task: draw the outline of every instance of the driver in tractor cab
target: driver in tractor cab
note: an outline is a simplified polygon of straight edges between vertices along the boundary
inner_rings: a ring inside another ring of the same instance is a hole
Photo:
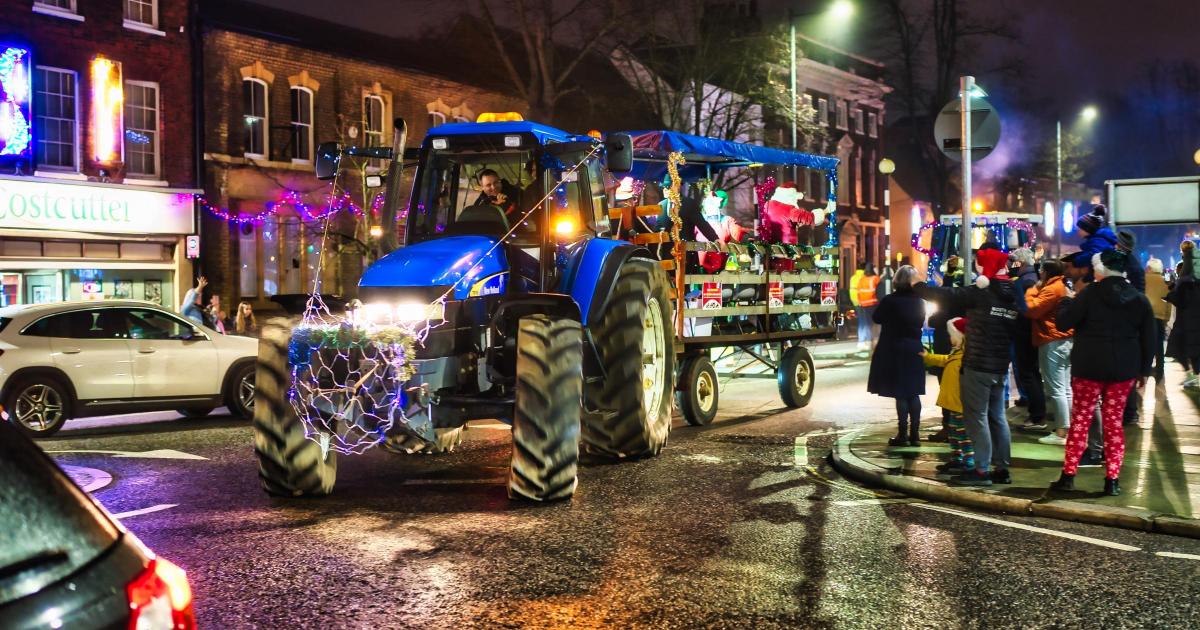
[[[518,187],[501,178],[495,170],[486,168],[478,172],[476,176],[481,192],[473,205],[491,205],[501,208],[510,219],[514,213],[520,210],[519,204],[521,191]]]

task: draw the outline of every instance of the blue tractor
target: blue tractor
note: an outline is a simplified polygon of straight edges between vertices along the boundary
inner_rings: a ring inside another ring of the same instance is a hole
[[[612,133],[604,142],[531,122],[515,121],[446,124],[430,130],[418,151],[402,246],[379,259],[364,272],[351,316],[366,325],[402,323],[422,332],[401,391],[370,391],[372,378],[390,369],[372,359],[341,354],[330,359],[317,378],[328,378],[329,408],[316,410],[332,421],[349,422],[372,412],[389,419],[373,438],[390,450],[433,453],[452,449],[468,420],[495,419],[511,424],[513,444],[508,490],[510,498],[540,501],[562,500],[574,494],[579,460],[628,461],[658,454],[668,439],[675,375],[674,295],[662,265],[643,247],[612,237],[604,171],[623,173],[632,169],[633,152],[629,135]],[[326,437],[299,420],[294,409],[297,345],[292,323],[266,327],[260,349],[254,438],[262,485],[271,494],[285,496],[325,495],[333,490],[338,452]],[[388,177],[398,183],[403,167],[403,140],[391,148],[319,147],[318,177],[333,177],[344,155],[392,159]],[[398,186],[389,186],[385,205],[399,206]],[[348,386],[336,377],[364,373]],[[481,194],[480,183],[497,190],[493,196]]]

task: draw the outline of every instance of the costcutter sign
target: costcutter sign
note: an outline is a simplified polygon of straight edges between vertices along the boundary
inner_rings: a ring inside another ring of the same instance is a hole
[[[194,197],[191,193],[163,192],[97,185],[51,183],[37,180],[0,178],[0,228],[9,228],[125,234],[188,234],[194,232]]]

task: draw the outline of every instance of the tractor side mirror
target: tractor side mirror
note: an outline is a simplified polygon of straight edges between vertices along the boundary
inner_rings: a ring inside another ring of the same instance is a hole
[[[612,173],[629,173],[633,167],[633,153],[632,140],[629,134],[623,133],[614,133],[608,135],[604,141],[607,155],[606,161],[607,169]]]
[[[336,177],[338,170],[342,151],[342,147],[339,143],[333,142],[326,142],[318,145],[316,153],[315,166],[315,171],[317,179],[322,180],[330,180]]]

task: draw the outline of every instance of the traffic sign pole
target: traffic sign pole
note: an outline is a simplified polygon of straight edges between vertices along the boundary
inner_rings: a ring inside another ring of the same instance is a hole
[[[964,283],[969,283],[973,281],[974,266],[971,248],[972,224],[971,192],[972,188],[971,171],[971,149],[972,145],[971,130],[971,94],[975,86],[974,76],[964,76],[960,78],[961,122],[962,186],[962,222],[960,230],[960,244],[959,249],[964,271]]]

